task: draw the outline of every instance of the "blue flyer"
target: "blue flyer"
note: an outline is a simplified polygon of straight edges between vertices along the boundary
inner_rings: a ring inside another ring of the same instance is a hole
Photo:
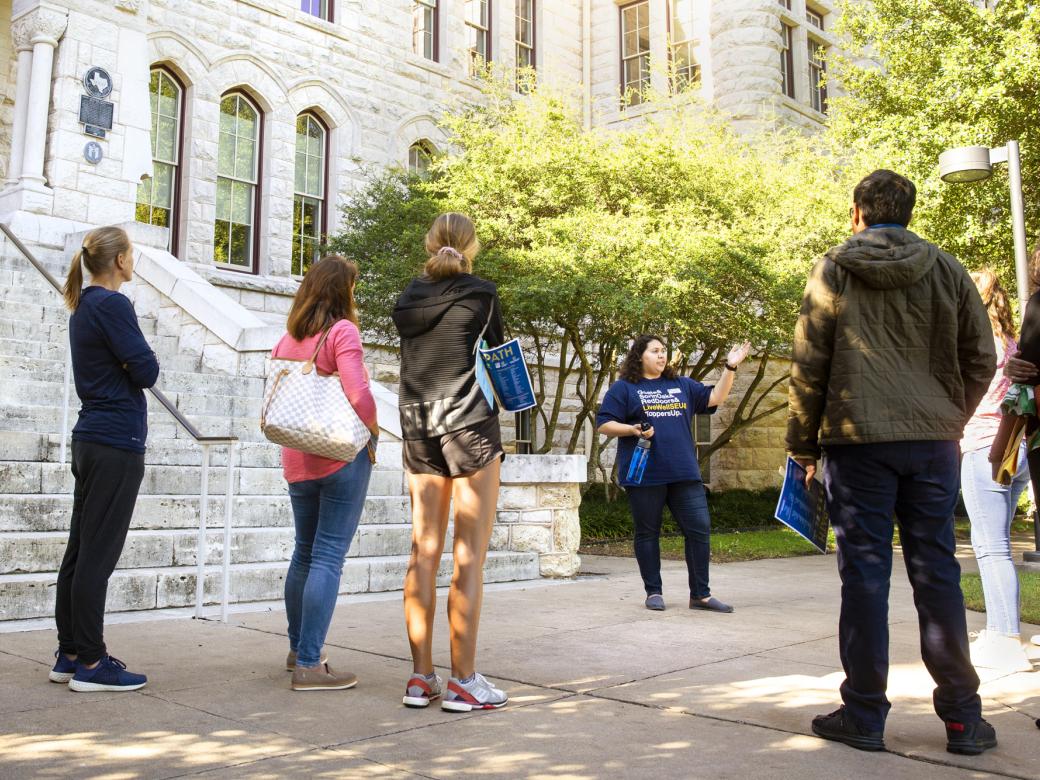
[[[826,509],[824,492],[820,483],[814,480],[810,489],[805,486],[806,470],[793,459],[788,456],[785,477],[775,514],[776,518],[811,543],[822,553],[826,553],[829,527],[829,520]]]
[[[504,410],[510,412],[519,412],[536,406],[536,400],[530,375],[522,351],[519,340],[515,338],[495,348],[480,348],[479,354],[500,403]]]

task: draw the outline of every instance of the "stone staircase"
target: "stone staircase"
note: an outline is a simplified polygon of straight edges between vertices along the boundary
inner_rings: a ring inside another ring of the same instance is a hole
[[[0,622],[52,616],[55,579],[65,545],[71,512],[73,481],[68,463],[59,463],[68,318],[59,296],[7,240],[0,234],[0,612]],[[233,490],[230,603],[279,600],[293,543],[292,517],[277,447],[264,440],[257,426],[263,383],[263,354],[250,354],[253,370],[234,375],[208,365],[206,350],[188,348],[185,332],[163,320],[170,303],[165,299],[154,316],[138,310],[142,328],[163,366],[158,386],[205,435],[236,435],[240,440]],[[109,585],[107,609],[111,612],[187,607],[195,603],[201,447],[150,397],[149,432],[146,473],[125,549]],[[401,443],[388,433],[380,448],[361,523],[343,570],[341,593],[376,592],[401,589],[410,547],[409,503],[401,463]],[[205,600],[209,605],[220,601],[227,454],[225,447],[214,447],[210,471]],[[484,575],[489,582],[538,578],[538,554],[492,549]],[[26,242],[31,252],[62,280],[66,254],[58,246]],[[137,280],[124,290],[139,302],[157,293]],[[445,554],[438,578],[447,585],[451,569],[451,554]],[[71,390],[70,430],[75,421],[78,400]]]

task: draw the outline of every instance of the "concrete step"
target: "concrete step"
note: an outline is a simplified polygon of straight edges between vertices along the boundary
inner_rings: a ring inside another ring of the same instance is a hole
[[[0,490],[10,494],[51,494],[72,493],[74,481],[68,465],[25,461],[0,461]],[[158,468],[146,468],[140,491],[142,495],[166,494],[181,495],[198,494],[201,468],[197,466],[164,465]],[[232,491],[237,495],[263,495],[274,496],[287,494],[287,486],[281,468],[236,468]],[[399,496],[405,494],[404,472],[394,470],[377,470],[372,473],[367,493],[378,496]],[[211,496],[224,494],[226,468],[214,467],[209,472],[209,489]]]
[[[0,532],[68,532],[73,500],[71,495],[0,494]],[[131,524],[131,530],[198,529],[201,500],[197,494],[193,496],[181,495],[139,495]],[[290,501],[287,495],[236,496],[233,500],[232,528],[292,527],[293,523]],[[367,525],[398,524],[408,523],[410,518],[410,500],[408,496],[381,496],[370,494],[367,498],[360,523]],[[210,496],[207,523],[210,528],[222,528],[224,516],[224,496]]]
[[[37,461],[58,462],[60,455],[60,434],[50,434],[25,431],[0,430],[0,450],[7,461]],[[148,443],[145,459],[146,465],[200,465],[202,457],[200,446],[193,438],[163,439],[152,436]],[[239,442],[237,450],[236,463],[237,467],[262,467],[277,468],[281,466],[281,447],[266,440],[259,442]],[[379,443],[376,470],[400,470],[402,466],[402,443],[398,441],[387,441]],[[225,466],[227,461],[227,447],[215,446],[211,449],[210,460],[212,466]]]
[[[198,561],[198,534],[196,529],[130,530],[116,569],[131,569],[196,566]],[[0,574],[58,572],[68,539],[67,532],[0,532]],[[233,529],[231,559],[234,564],[287,561],[291,558],[294,542],[294,530],[291,526]],[[411,547],[411,526],[408,522],[378,525],[366,524],[359,526],[348,552],[348,557],[363,557],[409,555]],[[208,530],[206,564],[220,565],[223,553],[223,530]],[[447,545],[450,550],[451,535],[449,531]]]
[[[187,568],[157,568],[117,570],[109,581],[107,611],[112,612],[189,606],[194,604],[196,572]],[[0,574],[0,621],[53,616],[55,579],[54,574]],[[401,590],[408,563],[408,556],[397,556],[348,558],[344,565],[340,588],[340,594]],[[286,562],[237,564],[231,566],[229,600],[233,603],[283,599]],[[485,583],[536,579],[539,575],[538,556],[533,553],[496,552],[489,552],[484,571]],[[204,588],[204,603],[217,604],[220,596],[221,573],[218,567],[207,567]],[[446,586],[450,582],[452,563],[451,554],[445,554],[438,572],[438,586]]]

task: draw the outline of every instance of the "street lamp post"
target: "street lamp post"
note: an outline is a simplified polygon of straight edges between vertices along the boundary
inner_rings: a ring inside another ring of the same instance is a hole
[[[1019,145],[1017,141],[1009,141],[1005,146],[992,149],[984,146],[962,147],[945,151],[939,155],[940,178],[947,183],[969,183],[983,180],[992,175],[992,165],[1006,162],[1008,166],[1012,222],[1015,254],[1016,283],[1021,316],[1024,316],[1029,294],[1029,282],[1023,194]],[[1040,564],[1040,513],[1034,513],[1034,550],[1023,553],[1024,561]],[[1034,501],[1040,501],[1040,496],[1034,496]]]

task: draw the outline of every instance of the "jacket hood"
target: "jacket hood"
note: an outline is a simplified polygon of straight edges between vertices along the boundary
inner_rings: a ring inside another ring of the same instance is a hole
[[[392,318],[401,336],[408,338],[414,338],[434,328],[447,311],[458,301],[467,298],[481,296],[495,296],[497,287],[492,283],[470,274],[463,273],[447,279],[435,281],[422,277],[413,280],[399,297],[392,314]]]
[[[843,244],[829,251],[825,256],[861,280],[869,287],[877,289],[895,289],[908,287],[919,280],[932,269],[939,255],[938,247],[902,227],[872,228],[855,235]]]

